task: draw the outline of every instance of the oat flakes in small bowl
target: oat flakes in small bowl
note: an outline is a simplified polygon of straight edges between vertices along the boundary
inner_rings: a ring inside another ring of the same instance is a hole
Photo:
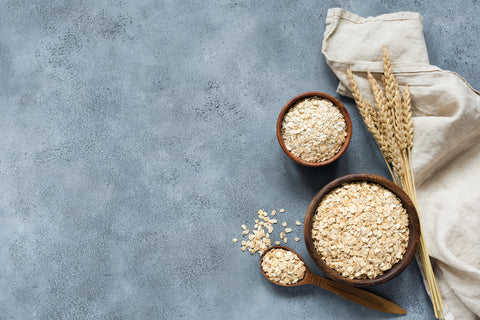
[[[301,94],[291,99],[283,108],[279,116],[277,123],[277,137],[281,147],[286,154],[293,160],[302,165],[314,167],[324,166],[334,161],[340,157],[346,149],[350,141],[352,132],[352,126],[350,116],[342,103],[333,97],[325,93],[313,91]]]
[[[328,184],[318,192],[311,202],[305,218],[304,229],[305,242],[310,255],[317,265],[331,278],[342,283],[358,287],[366,287],[381,284],[392,279],[402,272],[412,260],[418,247],[420,231],[419,221],[415,207],[407,194],[392,182],[380,176],[369,174],[353,174],[336,179]]]

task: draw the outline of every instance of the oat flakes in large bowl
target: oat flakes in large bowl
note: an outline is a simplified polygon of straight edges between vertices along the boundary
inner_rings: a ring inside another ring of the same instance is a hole
[[[306,92],[295,97],[288,102],[283,108],[279,116],[277,123],[277,137],[281,147],[288,156],[296,162],[302,165],[316,167],[325,165],[334,161],[340,157],[346,149],[350,141],[352,132],[351,120],[347,111],[341,102],[329,95],[321,92]]]
[[[312,201],[307,211],[304,226],[305,242],[310,255],[315,262],[328,276],[337,281],[357,287],[365,287],[380,284],[392,279],[402,272],[414,257],[419,241],[419,221],[414,205],[406,193],[390,181],[382,177],[370,174],[355,174],[342,177],[333,181],[320,190]]]

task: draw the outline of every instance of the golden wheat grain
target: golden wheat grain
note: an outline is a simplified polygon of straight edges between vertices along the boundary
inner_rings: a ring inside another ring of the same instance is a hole
[[[391,64],[389,53],[385,46],[383,49],[383,58],[384,76],[384,80],[385,94],[388,101],[390,110],[394,110],[396,102],[400,102],[400,98],[401,99],[397,81],[394,76]]]
[[[378,117],[377,112],[366,99],[364,99],[360,92],[358,88],[352,72],[349,68],[347,71],[347,75],[350,85],[352,94],[356,103],[360,113],[368,130],[372,135],[377,143],[382,152],[382,153],[387,152],[388,148],[388,144],[384,138],[381,134],[378,127]]]
[[[403,164],[408,144],[408,137],[409,135],[407,127],[408,116],[402,102],[400,90],[392,69],[391,64],[390,57],[387,49],[383,47],[384,84],[385,90],[385,95],[389,108],[386,112],[389,117],[393,125],[389,127],[388,139],[391,150],[388,151],[392,153],[391,157],[393,158],[392,163],[395,173],[399,176],[402,183],[405,183],[405,173]]]
[[[400,150],[406,150],[407,146],[407,134],[405,118],[406,116],[402,101],[401,102],[401,97],[399,89],[396,89],[396,91],[394,103],[395,107],[394,111],[395,115],[395,136]]]
[[[395,138],[400,146],[400,150],[406,143],[406,138],[405,134],[402,109],[403,107],[400,90],[392,69],[391,65],[390,56],[388,50],[383,46],[383,55],[384,77],[385,96],[387,98],[390,116],[393,121]]]
[[[370,72],[368,72],[368,77],[374,97],[377,111],[377,119],[374,120],[374,125],[378,128],[379,132],[379,139],[376,139],[378,144],[382,150],[381,151],[385,154],[388,161],[391,162],[392,158],[392,154],[390,151],[391,147],[389,146],[388,131],[388,125],[384,120],[389,118],[386,98],[382,90]]]
[[[388,102],[387,101],[384,93],[380,86],[377,82],[376,80],[370,72],[367,72],[368,77],[375,100],[375,104],[378,110],[379,105],[386,106]]]
[[[406,140],[405,128],[404,128],[402,108],[403,108],[400,91],[391,66],[390,57],[387,49],[383,46],[383,59],[384,75],[383,80],[385,91],[386,105],[381,112],[385,123],[384,127],[386,139],[389,145],[389,157],[395,172],[402,182],[404,181],[404,172],[402,164],[402,148],[405,144]],[[376,87],[378,85],[375,80]]]
[[[387,160],[387,154],[390,155],[391,154],[388,142],[386,138],[382,134],[379,128],[381,126],[381,122],[378,121],[378,116],[377,112],[366,99],[364,99],[360,92],[358,88],[355,80],[353,74],[350,69],[347,69],[347,77],[350,83],[351,91],[364,122],[367,129],[372,135],[378,146],[379,147],[384,158],[387,166],[394,180],[396,181],[396,179],[390,165],[392,159],[390,156]],[[398,169],[398,161],[391,165],[394,166]]]
[[[391,112],[388,106],[387,100],[381,88],[374,78],[370,74],[369,78],[373,94],[375,98],[377,111],[378,111],[377,115],[378,119],[376,123],[380,133],[381,141],[377,141],[382,152],[385,156],[388,162],[392,164],[395,172],[398,176],[401,176],[402,171],[401,167],[400,154],[394,132],[394,120]]]
[[[347,69],[347,75],[349,82],[352,94],[356,103],[360,113],[364,121],[369,132],[374,136],[376,141],[379,136],[379,131],[376,125],[377,121],[377,113],[368,101],[368,100],[364,99],[360,92],[358,88],[355,80],[353,74],[350,69]]]
[[[408,85],[406,85],[405,88],[404,96],[403,101],[403,106],[404,118],[406,137],[406,149],[408,150],[412,148],[413,146],[413,124],[412,120],[411,103],[411,98],[410,91]]]

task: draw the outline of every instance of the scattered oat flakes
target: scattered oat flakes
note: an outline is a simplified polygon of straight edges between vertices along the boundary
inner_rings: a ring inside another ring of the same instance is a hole
[[[237,238],[233,238],[232,240],[235,244],[238,240]]]
[[[268,212],[262,209],[257,210],[258,216],[255,222],[252,233],[245,224],[241,225],[242,229],[243,229],[242,234],[248,236],[248,241],[242,240],[242,251],[248,251],[253,254],[258,252],[258,253],[262,254],[266,249],[272,245],[272,240],[270,239],[270,235],[274,230],[273,225],[277,223],[277,219],[270,218]],[[276,210],[273,210],[271,214],[272,218],[276,214]],[[281,244],[277,240],[276,243]]]
[[[287,225],[287,223],[286,222],[282,222],[282,226],[286,227]]]
[[[296,225],[299,226],[301,225],[301,222],[300,221],[296,221]]]
[[[276,246],[277,245],[280,245],[280,241],[275,241]]]
[[[282,135],[286,148],[296,156],[308,162],[320,162],[332,158],[340,149],[346,140],[347,132],[346,121],[339,109],[330,100],[317,97],[311,97],[299,101],[292,107],[288,111],[285,115],[282,124]]]
[[[287,244],[287,237],[286,237],[283,239],[285,244],[286,242]]]
[[[281,232],[280,235],[280,239],[284,239],[285,237],[285,232]]]
[[[272,281],[287,285],[296,283],[304,278],[306,271],[303,261],[294,253],[288,250],[276,248],[267,252],[263,258],[261,264],[262,269],[267,277]]]
[[[386,271],[403,258],[408,242],[409,233],[408,224],[408,216],[398,197],[390,191],[377,184],[369,182],[355,182],[343,185],[333,190],[324,197],[316,211],[313,221],[312,237],[317,251],[327,265],[334,269],[345,277],[352,279],[361,279],[374,278]]]
[[[285,209],[280,209],[279,212],[281,213],[285,212]]]
[[[299,242],[301,240],[298,238],[294,238],[294,241]]]
[[[293,230],[290,228],[286,228],[285,231],[285,233],[289,233]]]

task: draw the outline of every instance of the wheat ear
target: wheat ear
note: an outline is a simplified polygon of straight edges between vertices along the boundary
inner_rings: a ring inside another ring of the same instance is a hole
[[[399,89],[398,84],[394,76],[393,71],[391,65],[390,56],[388,50],[383,46],[383,58],[384,76],[384,80],[385,94],[388,101],[388,106],[393,113],[397,103],[401,106],[401,98]]]
[[[392,70],[390,57],[387,49],[383,46],[383,58],[385,79],[384,82],[386,95],[388,102],[394,121],[395,135],[395,139],[397,140],[400,150],[406,150],[407,146],[407,136],[405,120],[406,115],[405,112],[401,97],[400,89]]]
[[[353,74],[350,69],[347,69],[347,76],[350,86],[351,91],[360,113],[364,121],[369,132],[374,136],[375,140],[381,137],[378,129],[375,124],[377,123],[377,113],[368,101],[368,100],[364,99],[360,92],[358,88],[355,80]]]
[[[387,49],[383,46],[383,56],[384,78],[383,77],[385,92],[385,97],[387,101],[387,106],[383,112],[385,116],[385,122],[387,138],[390,148],[389,152],[391,153],[392,163],[397,176],[401,177],[402,183],[404,175],[403,168],[401,164],[403,162],[402,155],[403,145],[405,145],[406,138],[404,132],[402,116],[402,110],[403,106],[399,88],[391,67],[390,57]]]
[[[411,103],[411,98],[410,91],[408,85],[406,85],[405,88],[403,102],[404,121],[405,125],[406,141],[406,149],[409,150],[413,147],[413,124],[412,120]]]
[[[389,163],[390,161],[385,157],[389,149],[388,142],[380,132],[378,124],[379,124],[377,111],[372,107],[368,100],[364,99],[359,90],[355,80],[353,74],[350,69],[347,69],[347,76],[350,86],[351,91],[360,113],[363,119],[364,123],[368,130],[372,135],[377,144],[381,151],[382,155],[389,170],[396,183],[396,180],[391,167]]]
[[[391,110],[389,108],[387,99],[382,89],[370,72],[368,72],[368,77],[375,100],[376,107],[378,111],[378,120],[376,123],[379,129],[382,141],[379,145],[388,162],[391,163],[394,170],[398,177],[401,177],[402,169],[400,159],[401,155],[398,148],[394,133],[391,128],[394,126],[394,122]]]

